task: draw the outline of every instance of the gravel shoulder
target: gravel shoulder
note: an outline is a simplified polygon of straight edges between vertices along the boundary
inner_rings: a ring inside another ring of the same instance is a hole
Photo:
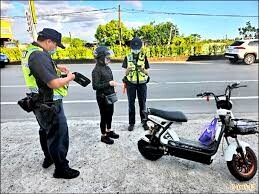
[[[99,121],[84,120],[82,117],[81,119],[68,120],[70,140],[70,145],[68,155],[68,159],[72,168],[79,169],[81,173],[79,177],[71,180],[57,179],[52,177],[54,169],[53,165],[47,169],[42,169],[41,164],[43,159],[43,155],[40,147],[38,133],[38,125],[36,121],[4,122],[1,123],[1,193],[114,193],[258,193],[258,172],[253,179],[247,182],[240,182],[231,175],[224,160],[221,145],[214,162],[210,165],[206,165],[170,156],[164,156],[160,159],[153,162],[144,159],[139,152],[137,146],[137,142],[145,133],[138,123],[133,132],[127,131],[127,123],[124,121],[113,121],[113,129],[120,134],[120,138],[112,145],[107,145],[100,142]],[[191,118],[186,124],[180,125],[175,125],[176,131],[180,136],[191,139],[198,139],[199,135],[204,124],[211,120],[211,116],[205,115],[200,118]],[[258,159],[258,135],[241,136],[240,139],[249,143],[256,154]],[[240,115],[253,119],[258,119],[258,115]],[[223,147],[226,148],[226,141]]]

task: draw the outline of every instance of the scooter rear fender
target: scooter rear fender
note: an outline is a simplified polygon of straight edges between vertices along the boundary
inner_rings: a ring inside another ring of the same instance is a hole
[[[225,151],[224,156],[225,161],[231,161],[233,157],[234,154],[237,154],[237,151],[236,150],[238,146],[236,143],[237,142],[234,142],[232,143],[227,147]],[[242,141],[239,141],[239,143],[241,146],[243,150],[243,151],[245,155],[246,149],[246,147],[250,147],[251,146],[247,143]]]

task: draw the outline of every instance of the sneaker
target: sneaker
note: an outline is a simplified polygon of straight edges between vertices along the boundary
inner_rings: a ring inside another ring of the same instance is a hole
[[[128,128],[128,131],[133,131],[134,127],[134,125],[130,124]]]
[[[51,166],[53,163],[54,162],[50,159],[46,158],[44,158],[44,160],[42,164],[43,169],[44,168],[47,168]]]
[[[144,129],[145,130],[149,130],[149,128],[147,124],[146,123],[142,125]]]
[[[109,131],[111,132],[107,132],[107,136],[111,138],[118,139],[119,138],[119,134],[117,134],[113,131]]]
[[[79,171],[71,168],[67,168],[69,169],[65,169],[61,171],[56,169],[55,170],[53,176],[54,178],[58,178],[71,179],[78,177],[80,173]]]
[[[107,134],[106,136],[102,136],[101,138],[101,142],[103,142],[107,144],[113,144],[114,142],[114,140],[110,139],[110,138]]]
[[[141,122],[142,126],[144,129],[145,130],[149,130],[149,128],[147,124],[146,120],[142,120]]]

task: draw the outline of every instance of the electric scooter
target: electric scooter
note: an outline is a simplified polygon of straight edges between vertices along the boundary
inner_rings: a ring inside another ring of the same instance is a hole
[[[206,97],[207,101],[211,95],[215,98],[217,109],[218,126],[214,137],[213,141],[208,145],[204,145],[199,142],[186,139],[179,137],[176,133],[170,126],[174,123],[178,123],[187,122],[187,117],[181,111],[165,111],[149,107],[145,113],[147,125],[149,126],[149,130],[145,136],[138,141],[138,148],[141,154],[147,159],[153,161],[157,160],[164,155],[170,155],[201,163],[208,165],[212,163],[219,148],[220,143],[224,136],[228,145],[224,153],[224,158],[227,163],[227,166],[231,174],[240,181],[247,181],[253,178],[257,171],[257,159],[255,154],[248,143],[238,140],[237,135],[246,135],[258,133],[258,121],[243,119],[236,119],[231,111],[232,107],[232,103],[230,99],[232,90],[241,87],[247,87],[244,85],[240,85],[240,83],[235,83],[227,86],[223,95],[216,95],[211,92],[205,92],[197,95],[197,97]],[[234,138],[235,141],[231,144],[228,138]]]

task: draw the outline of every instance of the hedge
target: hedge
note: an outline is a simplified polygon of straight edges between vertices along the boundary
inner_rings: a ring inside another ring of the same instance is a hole
[[[164,46],[153,46],[143,47],[144,51],[148,57],[172,57],[181,56],[204,55],[220,55],[224,54],[225,48],[228,45],[225,43],[207,43],[197,42],[191,45],[181,44],[177,46],[173,44]],[[94,48],[78,47],[67,47],[66,49],[62,49],[58,48],[56,53],[53,55],[53,59],[92,59],[94,58],[93,54]],[[18,48],[1,48],[1,52],[7,55],[11,62],[16,61],[20,61],[21,59],[22,50]],[[111,47],[115,55],[114,58],[122,58],[130,52],[130,48],[122,46],[116,45],[116,46]]]

